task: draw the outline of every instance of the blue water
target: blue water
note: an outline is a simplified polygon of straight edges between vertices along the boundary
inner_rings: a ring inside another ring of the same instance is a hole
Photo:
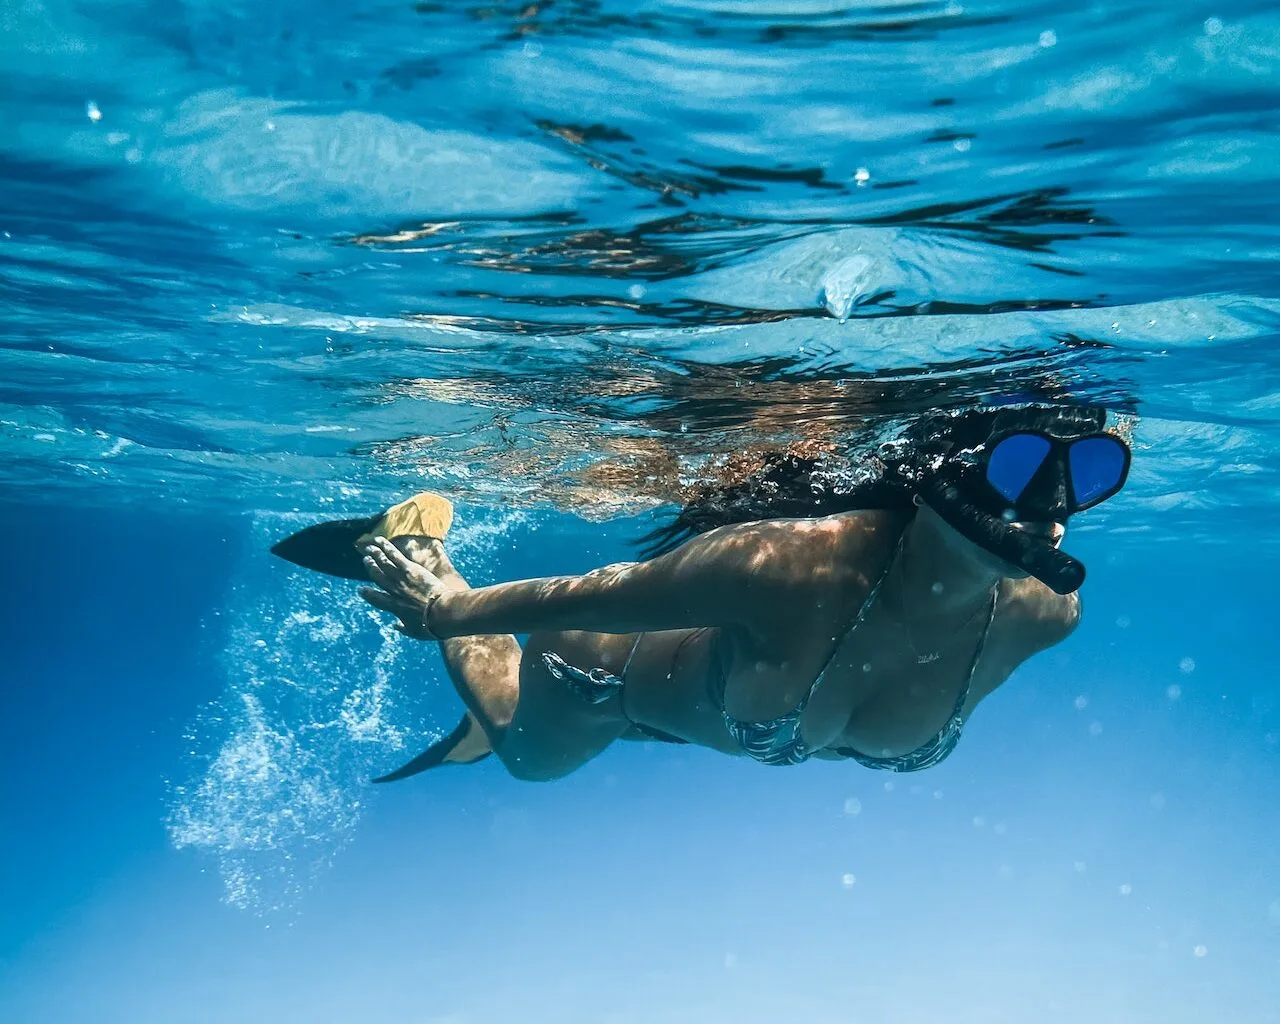
[[[1280,554],[1280,17],[1272,5],[763,2],[125,3],[11,0],[0,9],[0,529],[6,535],[0,773],[0,1020],[20,1022],[494,1021],[1179,1022],[1280,1020],[1280,641],[1273,623]],[[975,715],[955,756],[922,776],[892,779],[839,763],[773,770],[704,751],[627,745],[551,786],[511,782],[493,761],[375,791],[366,782],[454,724],[461,709],[432,650],[399,639],[341,583],[293,572],[265,548],[304,522],[368,511],[427,486],[457,498],[456,560],[475,583],[577,571],[630,556],[629,541],[731,454],[818,436],[858,456],[918,415],[1020,393],[1106,403],[1134,432],[1135,470],[1122,495],[1073,524],[1069,547],[1090,566],[1082,628],[1024,667]]]

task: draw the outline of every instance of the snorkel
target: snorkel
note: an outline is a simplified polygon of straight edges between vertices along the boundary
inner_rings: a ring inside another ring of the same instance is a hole
[[[963,415],[956,421],[952,447],[936,470],[917,479],[914,488],[920,499],[966,539],[1037,579],[1060,595],[1073,594],[1083,583],[1087,572],[1082,562],[1057,548],[1050,539],[1019,527],[1018,522],[1065,523],[1069,517],[1113,496],[1124,484],[1129,468],[1129,448],[1119,437],[1104,432],[1105,410],[1087,407],[1005,409],[997,413]]]
[[[968,540],[1039,580],[1060,595],[1073,594],[1084,582],[1086,570],[1082,562],[1055,547],[1050,541],[1012,526],[1001,517],[992,515],[964,498],[959,487],[937,476],[925,482],[919,492],[925,503],[949,525]]]

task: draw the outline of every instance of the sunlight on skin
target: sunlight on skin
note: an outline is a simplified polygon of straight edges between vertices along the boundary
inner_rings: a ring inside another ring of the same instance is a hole
[[[532,669],[523,669],[513,633],[533,634],[533,647],[560,646],[555,636],[598,637],[583,655],[589,664],[605,663],[621,637],[643,634],[653,642],[699,632],[728,644],[730,655],[724,706],[742,721],[770,721],[810,691],[820,653],[841,650],[854,612],[880,574],[889,573],[884,619],[876,628],[904,638],[915,660],[881,642],[872,663],[860,653],[851,665],[836,657],[832,683],[819,688],[804,721],[805,736],[816,746],[836,745],[851,734],[867,742],[856,720],[863,705],[885,722],[871,749],[911,750],[943,716],[947,697],[957,686],[956,650],[955,638],[971,634],[977,612],[999,584],[1005,596],[986,662],[993,667],[975,686],[974,703],[995,688],[1029,655],[1066,637],[1078,620],[1078,600],[1061,597],[966,540],[925,506],[911,521],[899,558],[885,564],[901,528],[891,515],[846,513],[817,519],[754,522],[712,530],[647,563],[615,563],[581,575],[524,580],[470,590],[449,561],[440,542],[425,538],[376,539],[362,549],[374,587],[360,591],[370,603],[399,617],[399,630],[416,639],[442,639],[451,676],[509,771],[521,778],[558,777],[600,751],[632,723],[616,700],[588,708],[564,702],[563,685],[545,686]],[[668,705],[665,717],[651,725],[717,749],[726,749],[722,726],[710,711],[703,689],[641,658],[627,676],[628,691],[688,688],[683,711]],[[516,757],[510,723],[527,712],[542,726],[521,730]],[[579,720],[579,741],[575,744],[572,720]],[[553,771],[530,767],[551,761]]]

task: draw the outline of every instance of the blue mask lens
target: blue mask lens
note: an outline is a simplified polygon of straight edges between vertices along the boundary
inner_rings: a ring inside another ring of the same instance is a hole
[[[1123,481],[1126,462],[1125,449],[1119,441],[1108,437],[1084,438],[1070,445],[1069,462],[1073,489],[1077,507],[1084,507],[1105,499],[1115,492]]]
[[[1049,439],[1033,434],[1013,434],[1001,440],[989,454],[986,470],[987,480],[1001,496],[1011,503],[1016,502],[1043,463],[1051,448]]]

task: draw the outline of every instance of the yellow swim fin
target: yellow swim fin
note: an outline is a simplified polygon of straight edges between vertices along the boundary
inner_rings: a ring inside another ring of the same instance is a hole
[[[392,538],[416,535],[442,540],[446,537],[453,521],[453,506],[447,499],[433,492],[422,492],[387,510],[375,526],[357,539],[356,544],[364,544],[376,537]]]
[[[449,531],[453,517],[453,507],[447,499],[432,492],[422,492],[376,516],[314,524],[278,542],[270,549],[273,554],[301,567],[335,576],[368,582],[358,546],[375,536],[394,537],[409,535],[421,535],[443,540]]]

